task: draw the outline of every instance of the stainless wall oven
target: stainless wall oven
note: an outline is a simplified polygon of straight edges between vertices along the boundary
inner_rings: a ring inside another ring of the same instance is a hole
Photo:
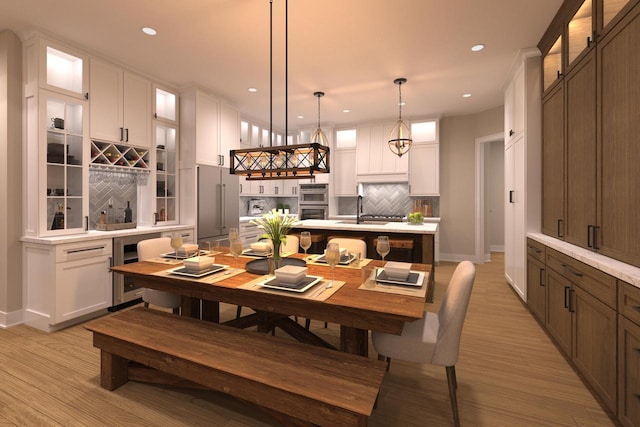
[[[113,265],[121,265],[138,261],[137,246],[138,242],[147,239],[161,237],[161,233],[149,233],[149,234],[125,236],[113,239]],[[142,288],[134,283],[133,279],[129,277],[125,278],[124,275],[113,273],[113,306],[111,310],[117,310],[119,306],[126,306],[126,304],[139,299],[142,297]]]
[[[329,210],[328,205],[329,196],[327,184],[300,184],[299,189],[299,218],[303,220],[308,219],[327,219]]]

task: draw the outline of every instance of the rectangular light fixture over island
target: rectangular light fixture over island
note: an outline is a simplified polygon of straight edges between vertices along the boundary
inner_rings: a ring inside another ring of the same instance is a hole
[[[319,173],[329,173],[329,164],[330,152],[329,147],[316,143],[265,147],[259,147],[247,149],[230,150],[230,173],[245,176],[249,179],[259,180],[274,179],[299,179],[310,178]]]

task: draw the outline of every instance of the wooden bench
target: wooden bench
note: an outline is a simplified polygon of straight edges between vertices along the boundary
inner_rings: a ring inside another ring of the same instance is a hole
[[[233,328],[200,320],[142,308],[136,308],[92,321],[84,327],[93,332],[93,345],[101,350],[101,387],[113,391],[130,379],[154,382],[163,375],[175,381],[163,381],[175,384],[198,385],[230,395],[256,405],[285,425],[365,426],[374,406],[385,371],[385,364],[379,361],[337,351],[303,344],[287,339]],[[130,361],[150,367],[145,375],[137,374]]]

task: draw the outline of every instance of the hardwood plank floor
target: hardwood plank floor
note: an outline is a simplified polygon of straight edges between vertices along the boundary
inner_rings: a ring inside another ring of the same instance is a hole
[[[125,426],[271,426],[276,424],[256,409],[219,393],[196,390],[176,389],[130,382],[113,392],[99,388],[99,352],[92,347],[91,334],[80,325],[48,335],[23,325],[0,331],[0,426]],[[506,282],[503,272],[503,254],[493,254],[493,262],[477,266],[477,275],[463,332],[460,356],[457,366],[459,408],[462,426],[613,426],[612,422]],[[452,420],[444,368],[393,361],[384,381],[377,408],[370,419],[370,427],[451,426]],[[435,304],[427,304],[427,310],[436,311],[456,264],[442,263],[437,269]],[[335,324],[323,329],[323,323],[314,321],[311,328],[330,342],[338,344],[338,330]],[[235,306],[223,305],[223,319],[235,316]],[[371,348],[369,357],[376,357],[375,351]]]

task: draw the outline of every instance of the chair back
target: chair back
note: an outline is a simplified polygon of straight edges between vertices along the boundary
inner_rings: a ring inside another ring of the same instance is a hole
[[[473,285],[475,278],[475,267],[471,261],[463,261],[456,268],[444,296],[438,315],[438,333],[436,345],[431,363],[443,366],[454,366],[458,358],[459,348],[461,333],[469,302]]]
[[[282,245],[281,246],[281,254],[288,253],[298,253],[299,249],[299,240],[297,236],[293,235],[287,235],[286,238],[286,242]]]
[[[137,246],[138,260],[141,261],[147,260],[151,258],[157,257],[164,253],[173,252],[170,242],[171,241],[170,237],[161,237],[159,238],[155,238],[143,240],[138,242]]]
[[[350,253],[359,253],[361,259],[366,258],[367,254],[367,249],[366,242],[362,240],[358,239],[344,238],[334,238],[330,239],[328,243],[338,243],[340,248],[344,248]]]

